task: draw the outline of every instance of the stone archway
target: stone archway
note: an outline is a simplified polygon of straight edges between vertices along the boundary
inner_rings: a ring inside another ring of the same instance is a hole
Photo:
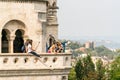
[[[49,49],[54,43],[55,45],[56,41],[53,35],[49,34],[48,38],[46,42],[46,51],[47,53]]]
[[[22,53],[21,48],[24,43],[24,37],[28,36],[26,35],[26,31],[27,31],[25,24],[21,21],[17,20],[12,20],[8,22],[7,22],[3,28],[2,33],[2,35],[5,35],[3,37],[7,36],[7,39],[3,38],[2,39],[2,43],[3,41],[3,40],[7,40],[8,46],[7,44],[8,48],[7,46],[8,49],[7,52],[10,53],[21,53],[21,51]],[[8,30],[9,31],[9,35],[8,36],[6,32],[8,32],[4,30]],[[3,46],[1,49],[3,50]],[[4,45],[3,42],[2,45]]]
[[[14,53],[21,53],[23,51],[21,49],[24,44],[23,35],[24,35],[24,31],[20,29],[18,29],[15,33],[15,38],[13,44]]]

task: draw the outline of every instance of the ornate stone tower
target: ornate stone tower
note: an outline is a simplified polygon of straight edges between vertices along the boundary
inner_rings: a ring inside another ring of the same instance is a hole
[[[59,53],[57,54],[51,53],[52,54],[46,53],[46,44],[50,45],[49,44],[50,42],[49,38],[49,34],[53,35],[57,40],[58,36],[58,26],[56,13],[58,8],[56,4],[57,3],[56,0],[0,0],[0,28],[1,36],[0,45],[1,43],[0,50],[0,80],[67,80],[68,78],[68,74],[71,67],[71,54],[69,53]],[[36,52],[42,56],[42,58],[38,58],[32,55],[26,53],[22,53],[21,50],[22,45],[23,45],[25,40],[29,38],[32,39],[34,48],[36,48],[37,46]],[[40,41],[40,45],[39,43]]]

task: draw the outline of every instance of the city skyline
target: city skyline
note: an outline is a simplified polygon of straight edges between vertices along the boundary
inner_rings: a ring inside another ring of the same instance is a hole
[[[58,2],[59,11],[58,9],[58,14],[59,32],[59,38],[75,38],[75,39],[80,37],[80,38],[85,36],[92,37],[100,36],[101,38],[103,35],[105,39],[105,36],[110,37],[119,37],[120,35],[119,28],[120,30],[120,4],[119,6],[120,2],[119,0],[86,0],[74,1],[74,2],[71,0],[67,1],[67,0],[62,1],[60,0]]]

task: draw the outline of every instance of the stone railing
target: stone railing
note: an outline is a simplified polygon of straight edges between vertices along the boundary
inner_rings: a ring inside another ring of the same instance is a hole
[[[41,56],[41,58],[39,58],[31,54],[23,53],[11,53],[13,54],[9,53],[10,54],[6,53],[2,53],[1,55],[0,53],[0,80],[27,80],[25,79],[34,80],[68,80],[68,75],[71,68],[71,54],[65,53],[60,53],[56,54],[50,53],[44,53],[40,54]]]
[[[60,53],[56,54],[50,53],[44,53],[40,54],[41,56],[41,58],[39,58],[31,54],[23,53],[12,53],[14,54],[8,53],[4,53],[0,54],[0,70],[13,70],[28,69],[61,69],[70,68],[71,66],[71,54]]]

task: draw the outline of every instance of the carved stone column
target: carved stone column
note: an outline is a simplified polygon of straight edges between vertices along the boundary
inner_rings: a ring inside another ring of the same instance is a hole
[[[13,42],[15,38],[15,36],[10,36],[9,43],[9,53],[14,53],[13,50]]]

